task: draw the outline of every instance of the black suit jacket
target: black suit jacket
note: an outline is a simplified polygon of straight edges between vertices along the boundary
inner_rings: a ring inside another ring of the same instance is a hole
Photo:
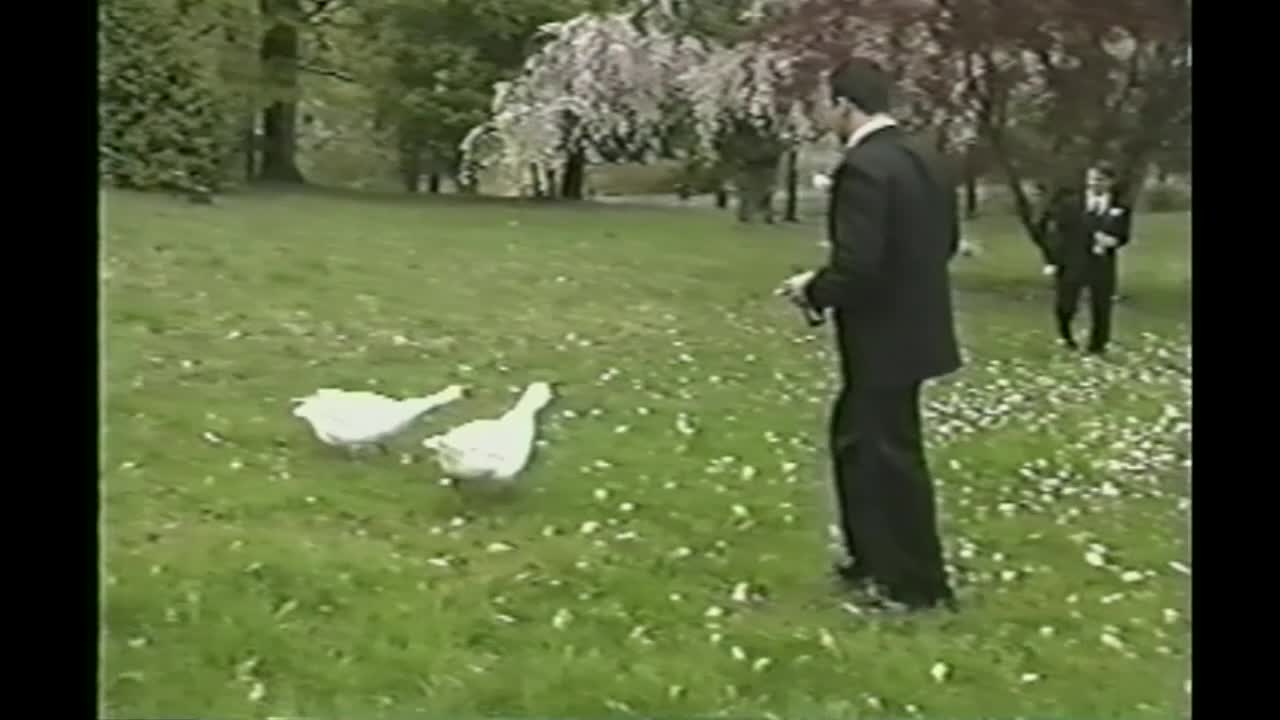
[[[846,382],[881,385],[917,382],[953,372],[962,366],[955,331],[948,266],[959,245],[960,230],[954,191],[935,158],[907,146],[905,136],[895,127],[874,132],[847,152],[833,179],[827,219],[831,253],[828,264],[818,272],[806,290],[807,301],[817,309],[833,308]]]
[[[1088,212],[1086,193],[1076,190],[1060,193],[1050,208],[1048,234],[1054,262],[1066,274],[1083,271],[1092,265],[1113,263],[1117,250],[1127,245],[1131,239],[1132,217],[1132,208],[1120,199],[1118,191],[1112,191],[1110,207],[1101,213]],[[1099,256],[1093,252],[1095,232],[1103,232],[1117,239],[1117,245]]]

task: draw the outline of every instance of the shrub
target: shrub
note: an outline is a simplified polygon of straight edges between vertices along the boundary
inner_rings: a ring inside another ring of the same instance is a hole
[[[1189,210],[1191,206],[1190,188],[1172,183],[1162,183],[1146,191],[1143,198],[1143,203],[1148,211],[1155,212],[1176,212]]]
[[[231,96],[217,77],[217,69],[172,3],[143,0],[103,0],[99,6],[99,121],[100,177],[111,184],[137,189],[215,190],[222,182],[228,156],[233,150],[236,135]]]

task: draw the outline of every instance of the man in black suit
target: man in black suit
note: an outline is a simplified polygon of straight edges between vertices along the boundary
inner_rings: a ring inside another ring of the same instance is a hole
[[[1132,224],[1131,208],[1125,202],[1123,189],[1115,181],[1114,172],[1105,165],[1097,164],[1087,169],[1084,192],[1069,189],[1059,194],[1050,208],[1048,234],[1053,252],[1055,284],[1055,313],[1060,340],[1070,349],[1078,349],[1072,327],[1083,289],[1089,289],[1091,328],[1087,351],[1093,354],[1104,354],[1111,336],[1112,311],[1117,281],[1117,250],[1129,244]]]
[[[847,142],[844,156],[832,179],[827,220],[831,254],[826,268],[790,277],[779,290],[810,313],[832,311],[844,383],[831,418],[830,441],[843,534],[849,557],[836,567],[840,577],[851,583],[873,586],[892,608],[921,609],[953,604],[937,528],[934,492],[925,457],[919,404],[922,382],[956,371],[961,365],[954,326],[948,266],[958,247],[960,234],[953,184],[945,178],[936,158],[912,146],[888,114],[891,80],[876,65],[854,59],[834,71],[830,82],[834,106],[833,128]]]

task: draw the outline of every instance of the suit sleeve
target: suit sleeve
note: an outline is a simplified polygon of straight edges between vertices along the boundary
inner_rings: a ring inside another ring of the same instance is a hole
[[[817,273],[806,289],[806,298],[813,307],[820,309],[856,306],[860,299],[876,289],[882,278],[887,235],[888,203],[888,180],[862,163],[850,160],[843,165],[836,186],[837,195],[831,199],[836,205],[831,242],[831,254],[827,265]]]
[[[1132,225],[1133,220],[1131,207],[1121,207],[1122,212],[1119,216],[1112,218],[1108,224],[1107,230],[1109,234],[1116,238],[1117,242],[1116,247],[1124,247],[1130,242]]]

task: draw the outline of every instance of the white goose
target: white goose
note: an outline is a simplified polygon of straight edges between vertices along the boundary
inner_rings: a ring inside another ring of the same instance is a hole
[[[325,387],[306,397],[293,399],[296,404],[293,415],[307,421],[318,439],[325,444],[353,451],[365,447],[376,447],[386,453],[385,442],[405,430],[422,415],[459,399],[466,393],[460,385],[452,385],[439,392],[426,396],[399,400],[368,391],[349,391]]]
[[[536,430],[536,415],[552,401],[553,394],[550,385],[544,382],[536,382],[529,385],[514,406],[500,418],[471,421],[442,435],[430,437],[423,441],[423,446],[436,452],[438,462],[447,475],[454,480],[470,481],[485,480],[506,482],[512,480],[527,465],[532,453]]]

